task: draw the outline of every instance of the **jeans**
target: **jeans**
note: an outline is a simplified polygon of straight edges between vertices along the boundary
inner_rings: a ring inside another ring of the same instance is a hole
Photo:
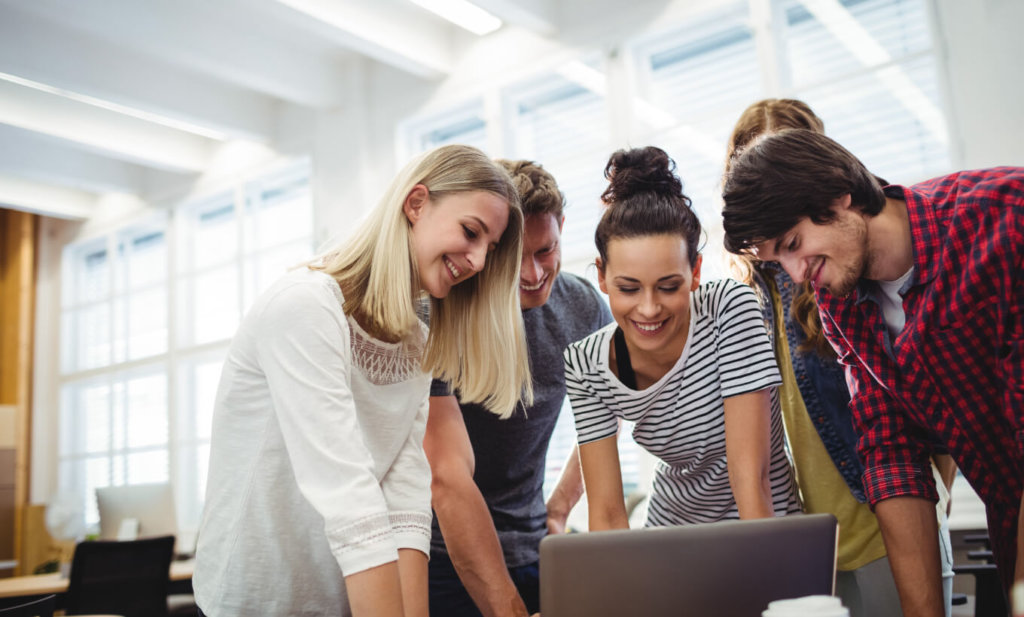
[[[481,617],[481,613],[462,583],[449,557],[445,554],[432,552],[429,564],[429,602],[430,614],[442,617]],[[539,611],[539,563],[535,563],[509,569],[510,576],[525,604],[529,615]]]

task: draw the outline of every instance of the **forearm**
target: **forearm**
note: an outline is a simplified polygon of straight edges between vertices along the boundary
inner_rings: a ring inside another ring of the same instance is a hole
[[[440,488],[435,486],[434,507],[449,555],[462,582],[484,617],[526,616],[526,608],[509,575],[500,544],[491,516],[483,497],[474,483],[468,478],[468,483]]]
[[[418,550],[412,549],[399,549],[399,555],[398,564],[402,598],[405,617],[428,617],[429,612],[428,591],[428,559],[426,554]]]
[[[942,482],[948,492],[951,493],[953,484],[955,480],[958,469],[956,463],[949,454],[938,454],[933,456],[933,462],[938,471]]]
[[[1017,555],[1015,569],[1015,581],[1019,582],[1024,581],[1024,495],[1022,495],[1019,514],[1018,514]]]
[[[618,529],[629,529],[629,524],[628,517],[625,509],[623,500],[623,504],[620,508],[615,504],[590,504],[588,512],[588,522],[590,531],[598,531]]]
[[[588,515],[590,532],[613,529],[628,529],[629,523],[625,507],[616,435],[612,435],[606,438],[584,444],[579,447],[582,474],[588,501]]]
[[[403,593],[397,562],[390,562],[345,577],[346,590],[353,617],[403,617]]]
[[[583,480],[580,466],[578,446],[574,446],[564,466],[558,482],[547,502],[548,528],[548,533],[564,533],[568,516],[583,494]]]
[[[908,496],[886,499],[876,504],[875,511],[880,526],[905,617],[939,617],[944,615],[944,604],[941,580],[941,572],[935,511],[935,505],[929,500]]]
[[[1018,515],[1018,531],[1017,536],[1016,559],[1013,590],[1010,595],[1011,607],[1011,614],[1016,617],[1024,614],[1024,579],[1024,495],[1022,495],[1019,514]]]
[[[775,516],[772,501],[771,491],[767,473],[745,476],[742,472],[738,472],[734,475],[730,469],[730,482],[740,518],[745,519],[766,518]]]
[[[765,518],[774,516],[769,475],[770,461],[770,394],[768,390],[762,390],[723,399],[725,426],[726,456],[730,487],[737,505],[738,512],[741,519]]]

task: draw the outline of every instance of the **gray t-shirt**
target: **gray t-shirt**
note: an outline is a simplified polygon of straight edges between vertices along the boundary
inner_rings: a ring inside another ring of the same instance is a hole
[[[509,419],[503,420],[476,404],[462,404],[461,408],[475,457],[475,480],[490,510],[503,550],[507,567],[516,567],[537,562],[539,543],[546,533],[546,507],[542,496],[546,455],[552,432],[566,396],[562,354],[567,345],[592,333],[612,321],[610,311],[593,286],[579,276],[562,272],[555,280],[550,297],[544,305],[523,311],[523,316],[535,397],[534,405],[524,410],[522,404]],[[431,544],[432,552],[447,553],[435,516]],[[450,393],[446,383],[435,381],[430,390],[433,397]]]

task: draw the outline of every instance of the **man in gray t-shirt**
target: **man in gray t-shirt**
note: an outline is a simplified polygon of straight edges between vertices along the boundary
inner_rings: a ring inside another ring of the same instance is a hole
[[[546,533],[563,531],[567,515],[583,492],[577,453],[573,451],[555,490],[545,505],[542,492],[548,444],[566,395],[562,354],[565,347],[611,322],[611,313],[594,288],[579,276],[560,272],[560,242],[564,199],[553,178],[538,165],[527,161],[501,162],[512,176],[522,199],[525,216],[522,265],[519,289],[534,389],[534,404],[528,408],[521,406],[505,421],[476,404],[461,405],[443,381],[432,384],[431,405],[424,445],[433,472],[432,497],[435,514],[429,569],[431,614],[447,617],[523,616],[539,611],[538,546]]]

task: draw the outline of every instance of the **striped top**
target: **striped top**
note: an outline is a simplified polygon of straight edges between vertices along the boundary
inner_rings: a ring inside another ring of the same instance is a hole
[[[618,418],[634,423],[634,440],[658,459],[647,522],[648,526],[699,523],[738,518],[738,510],[728,481],[723,398],[771,388],[771,417],[770,484],[776,516],[800,511],[785,449],[777,386],[781,380],[756,296],[750,288],[730,278],[703,284],[691,296],[690,328],[684,350],[674,367],[653,385],[639,392],[626,387],[609,368],[609,352],[616,324],[612,324],[569,346],[565,353],[567,389],[575,417],[579,442],[583,444],[616,435]]]

